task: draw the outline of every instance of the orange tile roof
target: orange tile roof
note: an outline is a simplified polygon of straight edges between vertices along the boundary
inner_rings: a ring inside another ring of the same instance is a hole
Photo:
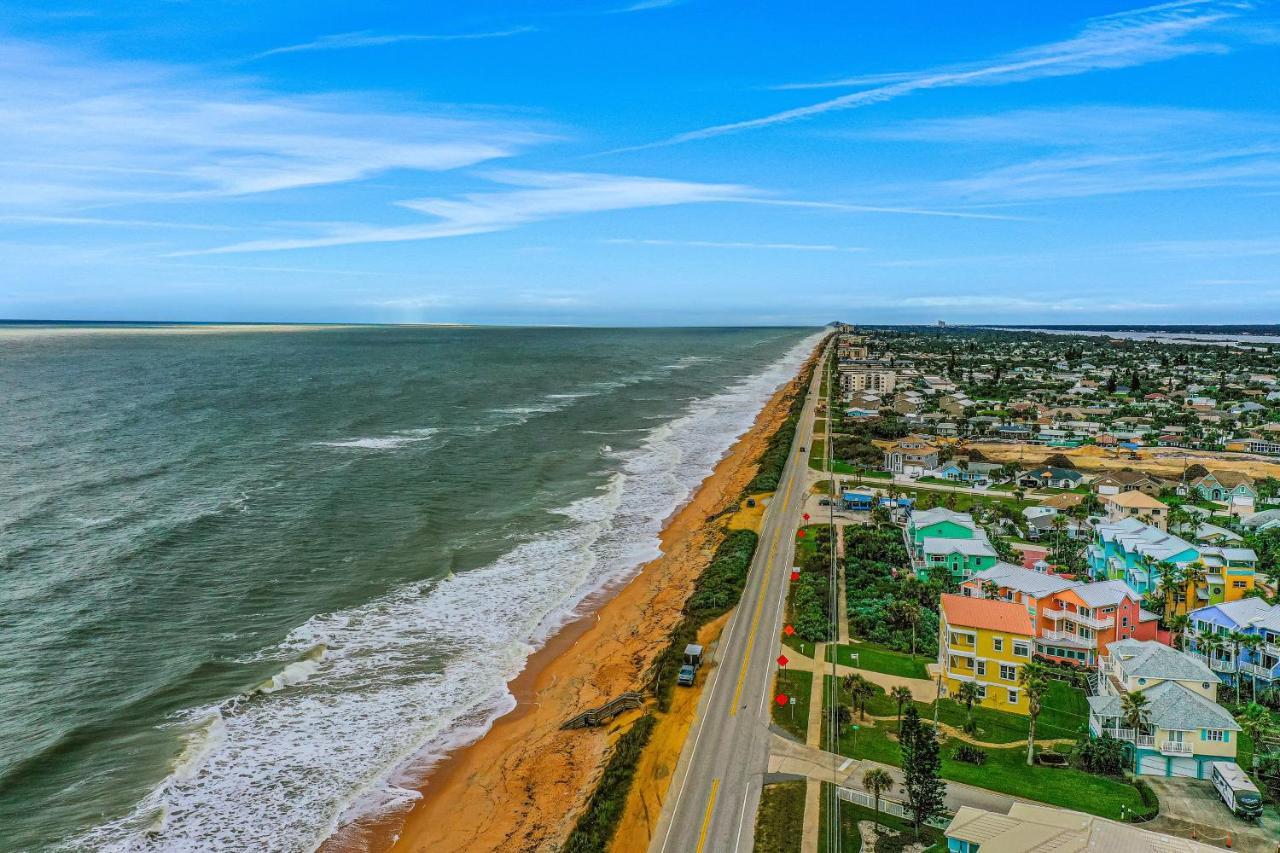
[[[941,609],[948,624],[957,627],[984,629],[1028,636],[1035,636],[1030,614],[1024,605],[1009,602],[972,597],[954,594],[942,594],[941,599]]]

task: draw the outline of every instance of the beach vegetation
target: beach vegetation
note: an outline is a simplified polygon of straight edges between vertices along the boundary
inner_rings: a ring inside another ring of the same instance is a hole
[[[803,834],[806,781],[800,780],[772,783],[763,786],[756,818],[754,853],[799,853]]]
[[[747,575],[758,541],[758,535],[752,530],[733,530],[728,533],[717,548],[707,568],[695,583],[695,589],[686,602],[681,620],[673,629],[671,641],[653,663],[654,691],[660,711],[668,710],[678,671],[683,662],[683,651],[688,644],[697,642],[698,633],[703,626],[722,615],[738,603],[745,586]]]
[[[615,743],[600,780],[587,806],[561,850],[565,853],[592,853],[608,849],[620,823],[639,760],[656,724],[656,717],[645,715],[637,720]]]

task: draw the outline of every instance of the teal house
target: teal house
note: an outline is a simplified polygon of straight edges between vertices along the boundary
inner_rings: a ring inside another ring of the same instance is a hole
[[[915,572],[922,579],[927,580],[933,572],[946,571],[958,582],[994,565],[998,557],[985,532],[977,525],[969,514],[956,512],[945,508],[937,508],[913,514],[908,521],[906,532]]]

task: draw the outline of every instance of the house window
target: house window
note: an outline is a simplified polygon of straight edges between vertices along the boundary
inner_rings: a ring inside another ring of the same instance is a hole
[[[978,684],[978,696],[980,700],[985,700],[986,696],[986,685],[982,684]]]
[[[985,677],[986,673],[986,662],[981,660],[976,662],[976,674],[979,676]]]
[[[1030,652],[1028,643],[1024,642],[1015,641],[1013,645],[1013,655],[1020,657],[1029,657]]]
[[[1019,696],[1019,691],[1015,689],[1008,689],[1009,704],[1017,704]]]
[[[1129,625],[1129,617],[1125,616],[1123,617],[1122,618],[1122,627],[1128,627]]]
[[[994,651],[999,652],[1003,651],[1003,638],[995,637],[992,641]]]
[[[1225,742],[1225,732],[1222,730],[1207,730],[1206,733],[1205,740],[1213,742]]]
[[[1000,664],[1000,678],[1009,681],[1015,681],[1017,677],[1017,670],[1016,666],[1009,664]]]
[[[1240,580],[1234,580],[1232,586],[1236,589],[1242,589],[1247,587],[1247,582]]]

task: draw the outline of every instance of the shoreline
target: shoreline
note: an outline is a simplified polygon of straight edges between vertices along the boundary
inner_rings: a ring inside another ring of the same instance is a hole
[[[582,709],[595,706],[627,690],[644,689],[643,678],[652,660],[665,646],[692,586],[724,532],[716,517],[735,504],[755,474],[758,459],[769,437],[788,414],[787,401],[804,369],[804,365],[763,406],[751,424],[683,504],[666,519],[659,537],[663,554],[640,567],[629,580],[596,593],[582,604],[583,615],[560,628],[530,657],[521,673],[507,685],[516,702],[514,709],[494,720],[484,735],[437,760],[414,785],[421,797],[407,810],[353,821],[321,845],[323,853],[477,850],[539,850],[562,841],[577,820],[603,768],[603,759],[620,725],[564,732],[559,724]]]

